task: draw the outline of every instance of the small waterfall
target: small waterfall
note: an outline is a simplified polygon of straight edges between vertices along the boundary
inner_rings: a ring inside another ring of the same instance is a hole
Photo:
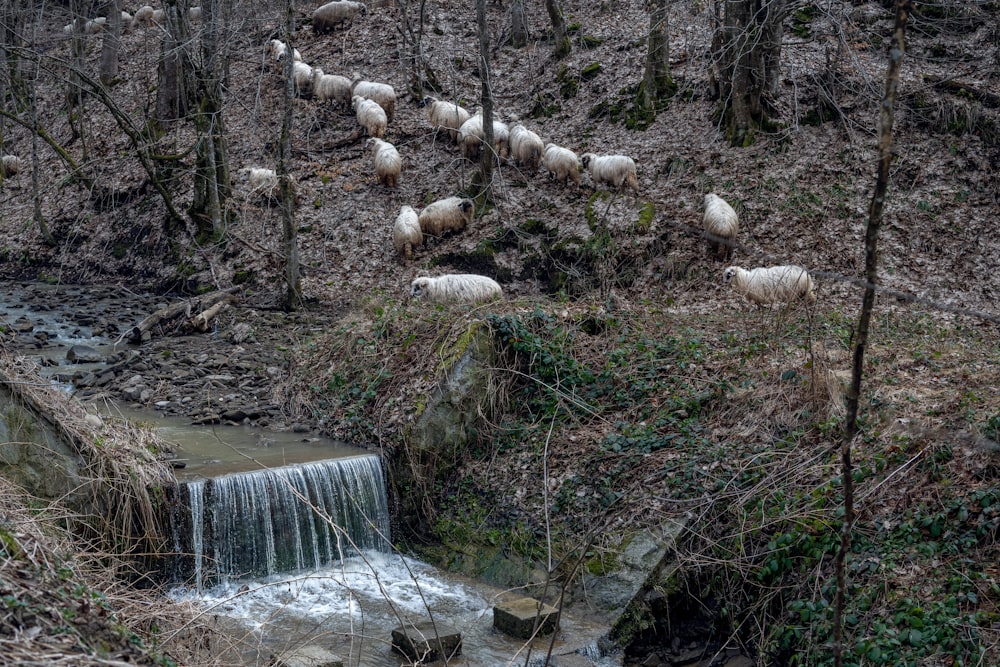
[[[379,458],[374,455],[361,455],[244,473],[237,473],[187,484],[191,523],[188,562],[181,570],[190,583],[200,590],[206,582],[219,583],[232,579],[319,568],[338,562],[363,550],[389,550],[389,517],[387,496]]]

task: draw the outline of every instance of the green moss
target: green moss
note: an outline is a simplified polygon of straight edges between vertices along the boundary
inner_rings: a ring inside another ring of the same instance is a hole
[[[550,233],[550,230],[543,221],[536,219],[528,219],[519,225],[519,229],[527,234],[538,235],[546,235]]]
[[[585,80],[591,80],[599,74],[602,68],[601,64],[596,61],[584,67],[581,72],[581,77]]]
[[[557,72],[556,80],[560,85],[560,92],[564,99],[569,99],[574,97],[578,94],[579,86],[578,79],[566,65],[562,65]]]
[[[595,48],[601,44],[603,40],[597,37],[590,35],[584,35],[580,37],[579,42],[580,46],[585,49],[591,49]]]
[[[585,209],[585,218],[591,231],[596,232],[602,225],[600,224],[603,216],[603,212],[598,212],[597,207],[600,204],[606,202],[611,199],[613,195],[610,191],[602,190],[597,190],[588,199]]]
[[[436,356],[441,359],[441,363],[438,368],[438,372],[448,372],[455,364],[472,346],[480,343],[480,335],[482,332],[482,322],[476,321],[471,323],[469,327],[450,344],[445,344],[438,352]]]
[[[561,104],[551,94],[539,94],[536,98],[530,114],[531,118],[550,118],[562,110]]]
[[[638,233],[649,233],[655,213],[655,204],[651,201],[646,201],[643,205],[640,211],[639,216],[636,222],[633,226],[634,231]]]

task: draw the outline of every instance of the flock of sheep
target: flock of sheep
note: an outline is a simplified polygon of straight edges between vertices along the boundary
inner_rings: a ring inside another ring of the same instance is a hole
[[[390,84],[328,74],[303,62],[299,51],[274,38],[265,44],[265,55],[280,65],[291,52],[293,84],[297,95],[311,95],[321,102],[330,101],[344,109],[350,106],[360,127],[366,132],[378,182],[385,187],[398,187],[403,160],[395,146],[384,139],[395,114],[397,97]],[[570,180],[579,188],[582,170],[588,172],[595,187],[639,190],[635,160],[625,155],[577,154],[569,148],[544,142],[538,134],[518,122],[511,126],[496,118],[493,122],[493,150],[502,163],[512,161],[525,170],[536,171],[541,167],[563,184]],[[403,205],[393,225],[392,238],[397,254],[405,260],[412,258],[414,249],[422,245],[425,236],[439,237],[447,233],[463,231],[472,221],[475,206],[469,198],[449,197],[431,203],[418,213],[412,206]],[[785,303],[800,299],[815,303],[812,279],[804,268],[792,265],[755,268],[749,271],[734,265],[723,270],[724,283],[755,304]],[[485,146],[482,112],[472,113],[457,104],[427,96],[421,101],[432,129],[450,138],[465,159],[476,160]],[[470,303],[502,297],[502,287],[489,277],[467,274],[452,274],[436,278],[421,276],[411,282],[410,295],[438,302]],[[704,197],[703,227],[714,254],[729,259],[740,227],[736,211],[720,197],[711,192]],[[335,0],[319,6],[312,14],[312,31],[317,34],[326,33],[366,14],[366,5],[350,0]],[[270,198],[279,197],[279,181],[273,169],[247,166],[239,171],[253,193]],[[122,11],[123,29],[163,24],[164,10],[145,5],[133,15]],[[65,25],[67,34],[80,27],[85,34],[99,34],[106,26],[106,17]],[[15,155],[4,155],[0,161],[0,177],[15,176],[23,164]],[[201,7],[193,7],[189,10],[192,21],[201,18]]]

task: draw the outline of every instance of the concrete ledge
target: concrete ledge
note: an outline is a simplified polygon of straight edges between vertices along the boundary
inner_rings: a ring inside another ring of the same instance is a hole
[[[461,654],[462,644],[461,633],[439,622],[433,624],[428,620],[403,627],[398,627],[392,631],[392,649],[414,661],[425,662],[434,661],[446,656],[450,658]]]
[[[343,661],[325,649],[314,645],[308,645],[291,650],[273,658],[273,667],[343,667]]]
[[[494,628],[510,636],[521,639],[527,639],[531,637],[535,627],[536,617],[539,618],[538,635],[550,634],[558,629],[558,609],[542,603],[536,599],[525,597],[510,602],[499,604],[494,607]]]

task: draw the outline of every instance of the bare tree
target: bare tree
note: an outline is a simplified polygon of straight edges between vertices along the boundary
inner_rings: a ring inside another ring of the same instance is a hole
[[[912,8],[911,0],[895,0],[895,20],[886,78],[885,93],[881,104],[878,131],[878,149],[879,157],[876,184],[870,206],[865,241],[866,286],[860,315],[854,338],[852,381],[847,394],[847,408],[841,454],[845,509],[841,529],[841,543],[835,561],[837,587],[834,610],[834,628],[833,653],[835,667],[843,667],[843,614],[846,592],[846,557],[851,548],[854,514],[851,448],[858,433],[857,419],[865,353],[878,278],[878,240],[892,160],[892,134],[895,103],[899,81],[899,75],[905,50],[905,38],[907,19]]]
[[[510,10],[511,20],[511,45],[515,48],[521,48],[527,44],[527,24],[523,0],[513,0]]]
[[[229,0],[205,0],[202,4],[202,20],[200,62],[196,66],[197,106],[193,116],[197,132],[195,181],[194,194],[190,212],[196,223],[201,240],[220,238],[224,231],[224,209],[231,187],[225,124],[222,111],[223,103],[222,82],[224,78],[228,60],[221,37],[225,32],[229,14]]]
[[[193,86],[191,80],[191,46],[188,7],[188,0],[164,0],[163,5],[165,27],[161,40],[161,47],[157,73],[158,79],[156,107],[156,119],[161,123],[186,117]]]
[[[120,46],[122,28],[121,5],[120,0],[109,0],[106,6],[108,12],[107,25],[103,35],[99,77],[102,84],[110,87],[118,72],[118,58]]]
[[[293,59],[289,57],[283,58],[285,82],[284,99],[285,107],[280,140],[277,173],[280,184],[280,201],[285,261],[285,278],[286,286],[283,306],[288,310],[298,309],[303,300],[300,278],[299,257],[297,245],[297,234],[294,216],[295,197],[293,184],[288,173],[288,164],[291,158],[291,139],[294,93],[295,88],[292,74],[293,66]],[[293,52],[295,32],[294,0],[287,0],[285,28],[288,53]]]
[[[560,0],[545,0],[545,6],[550,18],[553,30],[553,39],[555,46],[553,55],[557,60],[566,56],[570,53],[571,47],[566,28],[565,21],[561,5]]]
[[[482,89],[481,98],[483,125],[483,148],[480,155],[480,169],[474,182],[478,189],[477,201],[483,202],[492,200],[492,181],[494,169],[494,162],[498,157],[494,149],[495,139],[493,128],[493,100],[490,79],[489,48],[489,34],[485,8],[485,0],[476,0],[476,11],[480,58],[479,71]]]
[[[720,100],[719,112],[722,118],[726,137],[734,145],[748,146],[753,143],[758,130],[769,127],[770,100],[777,92],[782,34],[782,23],[787,10],[787,0],[727,0],[721,24],[717,12],[715,17],[710,78],[712,91]]]
[[[676,86],[670,74],[669,58],[668,11],[668,0],[647,0],[646,5],[650,15],[650,24],[647,40],[647,56],[640,103],[647,111],[655,111],[663,106],[664,101],[676,92]]]
[[[426,0],[417,0],[416,4],[405,0],[398,0],[398,4],[401,14],[401,22],[397,27],[403,40],[406,57],[409,62],[409,83],[408,87],[412,96],[418,100],[423,98],[424,82],[431,89],[437,91],[441,89],[436,74],[422,51],[422,41],[424,30]],[[414,8],[416,13],[414,18]]]

